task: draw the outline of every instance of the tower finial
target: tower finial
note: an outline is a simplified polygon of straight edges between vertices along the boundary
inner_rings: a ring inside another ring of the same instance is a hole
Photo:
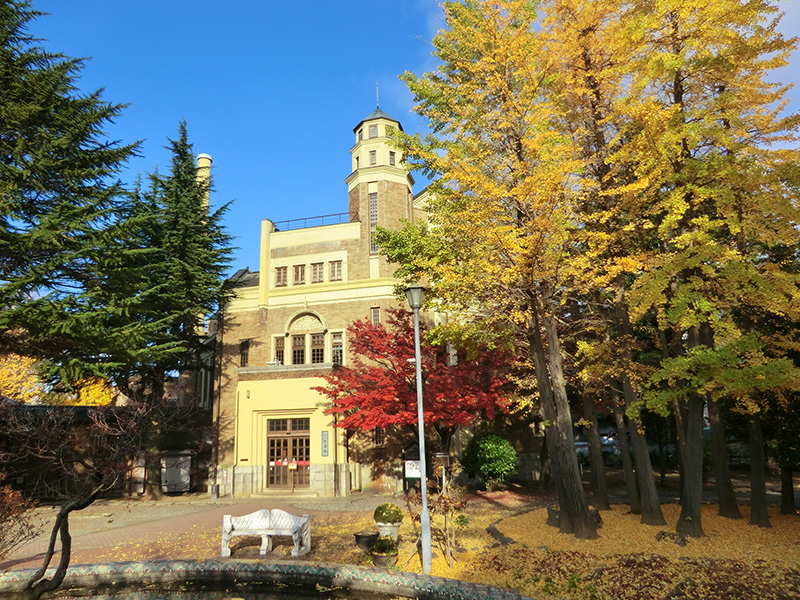
[[[376,84],[376,107],[379,108],[379,85],[377,81]]]

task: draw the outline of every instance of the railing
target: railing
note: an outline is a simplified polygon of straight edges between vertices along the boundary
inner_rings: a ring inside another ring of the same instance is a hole
[[[359,217],[357,212],[347,212],[306,218],[274,222],[276,231],[286,231],[324,226],[337,224],[359,222]]]

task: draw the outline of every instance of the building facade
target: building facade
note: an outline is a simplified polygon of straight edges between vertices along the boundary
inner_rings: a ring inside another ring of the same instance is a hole
[[[401,152],[389,140],[392,129],[402,126],[378,108],[354,128],[355,143],[350,150],[352,171],[346,180],[348,195],[347,212],[277,223],[264,218],[261,225],[259,271],[243,269],[236,273],[237,295],[220,313],[217,332],[218,374],[214,411],[215,431],[213,466],[210,475],[222,494],[246,495],[301,489],[324,495],[346,495],[352,489],[362,489],[377,477],[371,466],[361,462],[331,415],[326,414],[327,400],[311,388],[324,384],[322,377],[338,364],[347,365],[350,359],[346,331],[351,322],[362,319],[383,320],[387,309],[397,305],[393,269],[379,253],[373,239],[377,227],[395,228],[424,214],[416,207],[423,198],[413,196],[414,180],[403,164]]]

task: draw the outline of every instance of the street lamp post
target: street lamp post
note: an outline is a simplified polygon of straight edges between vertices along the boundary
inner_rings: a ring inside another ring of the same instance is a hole
[[[414,285],[405,290],[414,318],[416,379],[418,420],[418,429],[420,460],[420,483],[422,506],[420,517],[422,565],[424,574],[429,574],[431,570],[431,535],[430,514],[428,508],[427,497],[426,455],[425,446],[421,360],[420,338],[419,327],[419,311],[422,305],[424,294],[424,287]]]

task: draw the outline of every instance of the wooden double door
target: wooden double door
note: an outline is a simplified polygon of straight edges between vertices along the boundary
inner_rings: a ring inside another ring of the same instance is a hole
[[[267,486],[271,488],[280,487],[292,488],[299,487],[308,487],[310,483],[310,437],[308,429],[308,419],[276,419],[270,421],[270,429],[268,437],[268,467]]]

